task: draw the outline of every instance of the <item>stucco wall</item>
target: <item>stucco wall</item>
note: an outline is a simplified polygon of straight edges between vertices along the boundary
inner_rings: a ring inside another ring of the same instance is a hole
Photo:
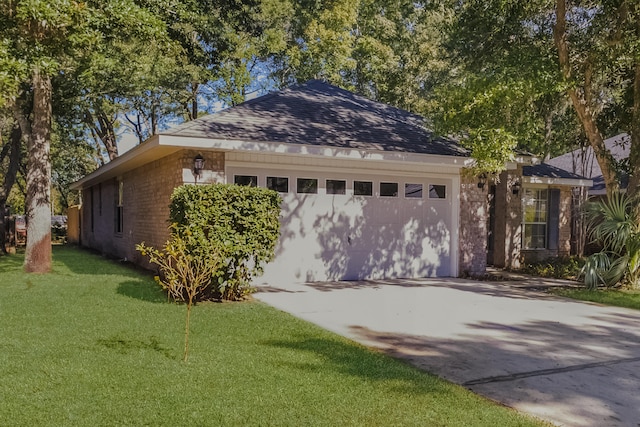
[[[488,205],[487,192],[487,185],[482,189],[478,188],[477,183],[477,177],[473,176],[462,176],[460,190],[460,218],[459,241],[459,271],[461,275],[476,275],[484,273],[486,268],[487,232]]]
[[[111,179],[83,191],[82,219],[82,245],[94,249],[111,256],[136,262],[145,265],[144,261],[135,250],[135,245],[141,242],[160,248],[168,237],[168,223],[170,196],[174,188],[185,183],[193,183],[195,179],[192,172],[193,158],[199,153],[189,150],[182,150],[133,170],[118,178],[123,181],[123,233],[115,233],[115,218],[117,195],[117,179]],[[202,154],[205,159],[205,170],[198,182],[203,183],[216,182],[224,172],[224,153],[207,152]]]

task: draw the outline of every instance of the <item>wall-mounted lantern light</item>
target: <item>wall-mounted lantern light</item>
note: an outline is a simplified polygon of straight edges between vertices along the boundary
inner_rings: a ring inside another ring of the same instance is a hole
[[[202,171],[204,168],[205,161],[202,155],[198,154],[194,159],[194,161],[193,170],[196,182],[197,184],[197,180],[201,175]]]
[[[515,180],[512,186],[512,194],[514,195],[518,195],[520,191],[521,185],[520,181],[519,180]]]
[[[484,173],[483,173],[478,176],[478,182],[477,187],[481,189],[483,189],[487,181],[487,175]]]

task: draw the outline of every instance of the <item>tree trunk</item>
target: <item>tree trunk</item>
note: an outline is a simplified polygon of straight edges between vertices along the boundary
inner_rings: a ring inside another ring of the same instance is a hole
[[[33,114],[31,134],[28,140],[27,193],[26,207],[27,219],[27,238],[24,268],[26,272],[44,273],[51,271],[51,177],[50,142],[52,107],[52,88],[50,76],[42,74],[37,67],[33,74]]]
[[[592,106],[588,103],[590,87],[585,82],[590,79],[587,74],[583,87],[582,96],[577,89],[571,83],[567,93],[570,99],[584,130],[590,145],[594,149],[594,154],[602,171],[608,195],[619,190],[619,183],[615,165],[615,160],[610,152],[605,146],[603,137],[597,126],[592,110]],[[556,23],[553,30],[554,42],[556,46],[560,68],[564,78],[568,83],[573,79],[566,30],[566,0],[556,0]],[[591,72],[588,66],[586,73]]]
[[[20,151],[21,145],[22,134],[20,126],[16,123],[13,128],[11,133],[9,142],[7,143],[8,149],[9,162],[2,186],[0,189],[0,250],[2,253],[6,253],[6,225],[4,219],[5,219],[6,203],[8,196],[14,184],[19,168],[21,149]]]
[[[84,121],[89,127],[94,135],[95,137],[96,135],[106,150],[110,160],[114,160],[119,155],[118,151],[117,140],[114,129],[113,122],[103,110],[96,109],[95,115],[88,111],[85,114]]]
[[[629,158],[630,170],[630,176],[627,191],[630,196],[635,196],[640,194],[640,109],[640,62],[635,64],[634,87],[633,93],[634,99],[632,121],[632,127],[630,130],[631,142]]]

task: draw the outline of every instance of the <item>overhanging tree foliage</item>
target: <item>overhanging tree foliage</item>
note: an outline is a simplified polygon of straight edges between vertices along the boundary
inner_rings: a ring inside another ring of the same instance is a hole
[[[0,6],[0,33],[2,37],[0,52],[0,64],[6,64],[13,74],[0,74],[2,104],[10,107],[28,146],[27,177],[27,245],[25,255],[25,271],[30,272],[48,272],[51,267],[51,236],[50,223],[51,201],[51,170],[50,147],[54,81],[72,73],[83,59],[110,38],[117,37],[123,38],[130,34],[140,37],[146,36],[158,40],[162,38],[163,28],[153,16],[130,0],[115,0],[93,3],[64,0],[45,0],[3,2]]]
[[[623,0],[535,0],[524,2],[513,0],[466,0],[452,3],[455,20],[449,31],[450,47],[460,65],[457,71],[466,96],[461,102],[449,102],[445,92],[443,105],[445,110],[441,116],[458,115],[471,124],[469,134],[482,129],[481,123],[490,123],[491,128],[500,129],[512,135],[526,148],[539,145],[535,140],[548,133],[547,124],[557,122],[562,126],[578,122],[580,131],[594,150],[610,193],[617,191],[619,180],[619,166],[604,145],[604,137],[624,131],[631,135],[631,177],[628,192],[636,194],[640,180],[640,4]],[[561,146],[576,139],[574,130],[565,139],[554,136],[554,143]],[[495,117],[503,118],[504,124],[496,123]]]

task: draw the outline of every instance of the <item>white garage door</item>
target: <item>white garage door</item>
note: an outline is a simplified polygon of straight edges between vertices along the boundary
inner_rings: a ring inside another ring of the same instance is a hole
[[[452,275],[452,179],[441,178],[389,176],[353,173],[327,173],[296,170],[276,170],[236,167],[227,169],[228,183],[254,184],[279,190],[283,199],[281,219],[281,236],[276,249],[276,259],[265,268],[265,273],[257,282],[270,284],[313,281],[446,276]]]

